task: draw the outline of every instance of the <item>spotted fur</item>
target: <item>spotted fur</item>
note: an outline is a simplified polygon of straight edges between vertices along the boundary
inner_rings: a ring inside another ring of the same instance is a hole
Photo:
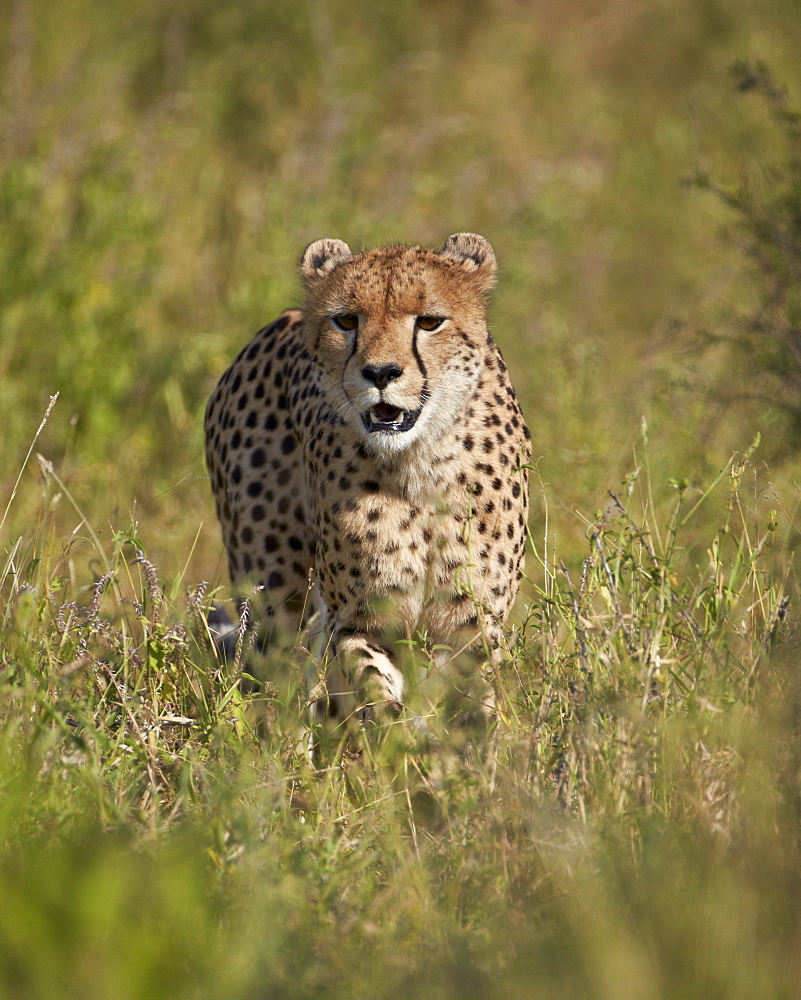
[[[482,236],[457,233],[439,253],[424,247],[393,246],[354,254],[339,240],[318,240],[307,248],[299,265],[307,296],[303,310],[289,310],[255,336],[223,375],[205,412],[207,460],[233,582],[262,585],[271,621],[281,629],[297,629],[301,610],[316,605],[324,612],[328,653],[333,663],[326,705],[339,718],[372,705],[398,713],[404,702],[404,678],[396,663],[395,642],[424,630],[432,642],[457,649],[500,642],[500,630],[517,593],[525,547],[529,437],[504,362],[486,326],[485,298],[495,279],[495,252]]]

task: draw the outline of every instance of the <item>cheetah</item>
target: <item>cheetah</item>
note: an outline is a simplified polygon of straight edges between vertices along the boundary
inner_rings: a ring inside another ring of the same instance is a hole
[[[261,623],[263,643],[281,632],[297,631],[300,618],[316,606],[323,616],[328,672],[326,694],[315,702],[336,726],[347,718],[364,721],[377,712],[394,719],[402,712],[406,687],[398,656],[398,643],[424,633],[433,649],[490,650],[489,659],[497,659],[503,624],[516,597],[524,559],[530,438],[503,360],[486,326],[486,297],[496,278],[496,258],[491,244],[481,235],[461,233],[449,237],[441,251],[419,246],[391,246],[354,254],[341,239],[320,239],[307,246],[298,265],[306,293],[303,309],[291,309],[257,333],[221,378],[208,403],[205,420],[207,462],[234,585],[254,584],[263,590],[266,620]],[[483,711],[493,696],[481,694]]]

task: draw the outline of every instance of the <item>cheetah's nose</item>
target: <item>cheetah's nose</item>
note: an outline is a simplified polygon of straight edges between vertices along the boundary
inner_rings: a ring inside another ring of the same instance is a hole
[[[400,377],[402,373],[402,369],[394,364],[389,364],[382,367],[378,367],[371,365],[366,365],[362,370],[362,374],[365,379],[371,382],[379,389],[385,389],[389,382]]]

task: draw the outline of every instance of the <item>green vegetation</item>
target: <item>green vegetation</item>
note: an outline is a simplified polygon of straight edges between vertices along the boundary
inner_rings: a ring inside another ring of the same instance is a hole
[[[778,88],[763,64],[755,68],[737,63],[732,72],[740,92],[757,91],[764,100],[784,142],[783,159],[772,166],[761,186],[747,177],[734,189],[723,188],[702,171],[693,179],[698,188],[711,188],[720,200],[734,211],[737,224],[734,236],[754,268],[757,300],[744,314],[727,316],[722,332],[704,332],[703,339],[710,347],[720,343],[729,349],[725,356],[729,362],[711,392],[729,404],[750,400],[779,413],[784,419],[778,445],[780,455],[797,448],[801,438],[801,114],[789,104],[786,92]]]
[[[801,980],[801,712],[797,630],[799,285],[801,280],[800,17],[795,0],[655,0],[647,4],[442,2],[170,3],[10,0],[0,21],[0,429],[0,996],[27,997],[540,997],[798,997]],[[285,688],[242,694],[236,666],[217,661],[203,621],[211,599],[228,587],[202,459],[200,413],[216,378],[253,331],[300,295],[293,264],[307,240],[329,234],[357,246],[397,240],[437,243],[459,229],[486,233],[502,261],[491,325],[514,373],[536,446],[529,577],[499,682],[501,721],[487,760],[443,767],[420,734],[395,725],[314,773],[302,748],[303,678],[288,665]]]

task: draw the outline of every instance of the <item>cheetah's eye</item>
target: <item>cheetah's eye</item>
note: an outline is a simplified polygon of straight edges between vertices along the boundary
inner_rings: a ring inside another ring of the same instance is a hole
[[[358,315],[350,313],[343,313],[331,317],[333,324],[339,329],[345,332],[350,332],[356,330],[358,326]]]
[[[420,329],[428,332],[432,332],[436,330],[445,322],[445,318],[441,317],[424,315],[416,317],[416,326]]]

